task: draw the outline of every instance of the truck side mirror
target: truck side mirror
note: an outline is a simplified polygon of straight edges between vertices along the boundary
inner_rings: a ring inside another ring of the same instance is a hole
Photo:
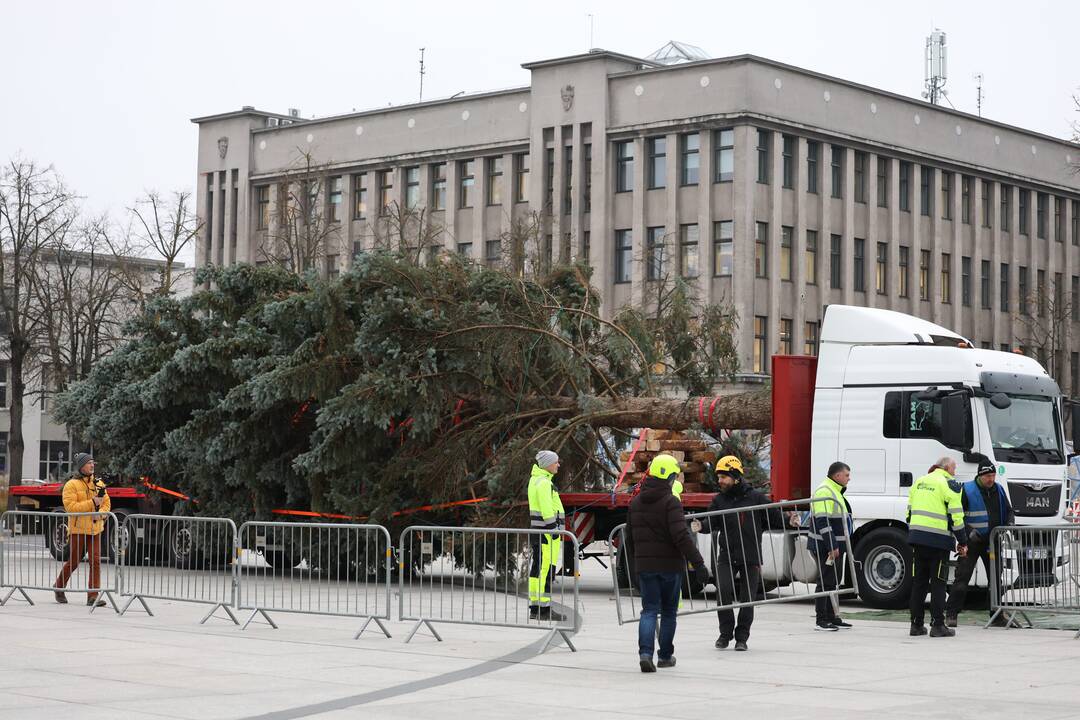
[[[968,451],[973,448],[973,423],[971,407],[969,397],[966,393],[949,394],[941,399],[942,443],[955,450]]]
[[[997,409],[1002,410],[1009,408],[1011,405],[1011,400],[1005,393],[994,393],[989,398],[991,405]]]

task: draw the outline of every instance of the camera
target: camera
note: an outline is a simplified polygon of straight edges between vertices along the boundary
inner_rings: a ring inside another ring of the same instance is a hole
[[[98,481],[96,488],[96,493],[97,497],[102,498],[106,495],[106,487],[104,483]]]

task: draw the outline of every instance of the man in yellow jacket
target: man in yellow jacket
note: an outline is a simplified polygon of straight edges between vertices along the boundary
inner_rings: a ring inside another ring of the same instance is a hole
[[[559,457],[554,451],[544,450],[537,453],[528,485],[528,493],[531,529],[538,532],[531,533],[529,537],[532,552],[528,584],[530,619],[559,622],[565,617],[551,608],[550,586],[552,570],[557,563],[561,549],[561,533],[565,524],[564,510],[558,491],[554,488],[553,480],[559,469]]]
[[[90,564],[88,606],[104,607],[107,602],[98,599],[97,591],[100,587],[101,536],[105,526],[105,515],[82,515],[68,518],[69,544],[70,554],[54,584],[56,602],[63,604],[68,602],[63,590],[86,553]],[[111,501],[103,483],[94,476],[95,462],[89,453],[78,453],[73,460],[75,470],[65,484],[62,493],[65,511],[69,513],[106,513],[111,511]]]

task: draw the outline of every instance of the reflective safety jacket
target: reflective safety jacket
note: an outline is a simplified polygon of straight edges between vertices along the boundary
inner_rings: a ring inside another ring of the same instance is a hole
[[[844,494],[846,489],[827,476],[813,493],[810,517],[812,519],[810,551],[821,557],[835,548],[845,552],[852,530],[851,508]]]
[[[672,483],[672,493],[675,497],[681,501],[681,496],[683,492],[684,488],[683,483],[676,478]]]
[[[983,490],[977,479],[964,483],[962,503],[965,508],[965,522],[971,536],[987,539],[993,529],[991,525],[992,516],[988,511],[984,493],[993,496],[999,503],[999,511],[996,515],[999,525],[1011,525],[1013,512],[1004,488],[999,484],[995,482],[993,491],[989,489]]]
[[[952,551],[957,543],[962,545],[967,543],[964,524],[964,512],[960,494],[949,486],[954,477],[943,469],[939,468],[915,481],[909,492],[907,520],[909,527],[908,543],[914,545],[919,545]]]
[[[534,464],[532,470],[528,488],[528,493],[530,516],[530,528],[544,530],[554,533],[564,528],[565,522],[564,510],[559,494],[553,485],[553,475],[546,470]]]

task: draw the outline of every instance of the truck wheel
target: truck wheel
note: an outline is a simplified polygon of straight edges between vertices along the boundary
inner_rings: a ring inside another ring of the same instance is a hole
[[[105,531],[107,536],[111,540],[108,552],[110,558],[114,564],[124,563],[129,566],[143,565],[145,548],[142,543],[136,541],[134,532],[126,521],[128,513],[121,511],[115,512],[116,524],[115,532],[110,518],[107,522]]]
[[[625,544],[622,544],[617,550],[615,555],[616,569],[616,576],[619,589],[627,589],[632,587],[636,587],[631,569],[633,562],[633,557],[626,549]]]
[[[205,563],[193,533],[191,523],[186,523],[182,520],[170,520],[164,535],[165,555],[173,566],[179,569],[201,569]]]
[[[57,515],[45,519],[44,537],[47,548],[52,558],[60,562],[66,562],[69,558],[69,548],[68,525],[63,508],[56,508],[52,512]]]
[[[859,542],[855,551],[859,596],[869,607],[899,609],[907,606],[911,591],[911,555],[907,540],[907,533],[895,527],[884,527],[873,531]]]

